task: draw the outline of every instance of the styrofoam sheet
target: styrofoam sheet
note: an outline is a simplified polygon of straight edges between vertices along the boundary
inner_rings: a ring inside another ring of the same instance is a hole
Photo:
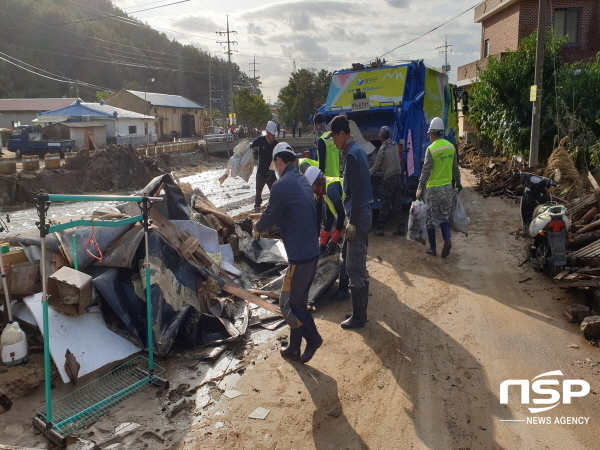
[[[70,382],[65,370],[65,354],[67,349],[71,351],[80,365],[79,377],[92,372],[109,363],[120,360],[140,351],[141,349],[128,340],[118,335],[107,328],[100,312],[92,312],[83,314],[79,316],[67,316],[49,308],[50,352],[64,383]],[[37,325],[43,333],[42,304],[41,299],[43,294],[39,293],[24,299],[25,303],[35,318]]]

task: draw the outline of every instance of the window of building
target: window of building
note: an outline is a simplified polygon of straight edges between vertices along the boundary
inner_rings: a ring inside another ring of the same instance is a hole
[[[568,36],[567,44],[574,45],[579,43],[580,21],[581,9],[571,8],[573,9],[555,9],[554,14],[554,32],[557,37]]]
[[[129,133],[130,135],[134,135],[137,134],[137,126],[129,126]]]
[[[490,54],[490,40],[488,39],[487,38],[484,42],[484,52],[483,56],[484,58],[489,56]]]

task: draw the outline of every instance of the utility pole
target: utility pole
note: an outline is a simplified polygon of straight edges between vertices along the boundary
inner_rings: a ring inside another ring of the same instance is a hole
[[[260,64],[258,63],[256,63],[255,56],[254,54],[254,62],[248,64],[254,68],[249,71],[253,72],[253,90],[252,88],[253,93],[257,93],[258,89],[258,79],[256,76],[256,72],[257,74],[258,70],[256,70],[256,66]]]
[[[451,70],[451,66],[448,64],[448,60],[447,58],[449,50],[448,49],[453,46],[452,45],[448,45],[447,42],[447,34],[445,37],[445,45],[439,47],[436,49],[440,50],[440,53],[444,53],[445,57],[445,61],[443,67],[442,65],[442,69],[446,74]],[[449,51],[452,52],[452,50]]]
[[[223,73],[221,70],[220,77],[220,84],[221,102],[221,113],[223,117],[225,117],[224,108],[224,101],[223,80]]]
[[[530,149],[529,166],[532,167],[538,165],[539,149],[540,125],[541,116],[543,73],[543,67],[545,51],[546,16],[547,4],[547,0],[539,0],[538,24],[537,39],[534,88],[531,88],[536,90],[535,100],[533,102],[532,119],[530,143]]]
[[[236,31],[230,31],[229,27],[228,18],[227,14],[227,32],[215,32],[221,36],[227,35],[227,41],[217,41],[217,43],[223,44],[227,43],[227,50],[229,70],[229,93],[230,91],[229,100],[229,105],[231,113],[233,113],[233,92],[232,71],[231,54],[232,56],[231,44],[237,44],[237,41],[232,41],[230,37],[231,34],[236,34]]]
[[[209,126],[212,126],[212,95],[211,74],[211,56],[209,52],[208,56],[208,60],[209,84]]]
[[[75,80],[75,84],[76,94],[77,99],[79,99],[80,98],[79,93],[79,89],[78,80]]]

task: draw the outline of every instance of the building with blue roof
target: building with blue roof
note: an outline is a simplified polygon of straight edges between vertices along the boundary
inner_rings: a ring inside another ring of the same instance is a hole
[[[191,138],[207,134],[210,123],[210,119],[204,116],[204,107],[197,103],[183,96],[122,89],[106,100],[106,104],[143,114],[148,114],[157,118],[158,133],[160,137],[166,140],[174,136],[186,138]]]
[[[157,119],[151,115],[146,115],[106,104],[105,102],[89,103],[78,100],[73,104],[62,108],[39,113],[34,121],[44,126],[46,134],[60,134],[63,139],[75,139],[79,149],[92,147],[103,148],[108,144],[131,145],[143,145],[157,142]]]

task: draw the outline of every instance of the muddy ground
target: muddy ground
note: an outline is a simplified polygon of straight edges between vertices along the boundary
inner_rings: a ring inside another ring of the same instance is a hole
[[[463,202],[471,220],[469,237],[454,235],[452,253],[446,260],[425,255],[424,246],[391,235],[392,223],[383,239],[371,235],[368,261],[371,283],[368,325],[357,331],[344,331],[338,326],[350,304],[321,299],[314,314],[325,343],[307,366],[281,359],[278,339],[288,334],[284,328],[277,333],[262,331],[248,347],[234,347],[215,364],[197,363],[191,351],[159,362],[167,368],[170,390],[151,387],[112,410],[92,426],[79,432],[68,448],[231,449],[534,449],[596,449],[598,444],[600,351],[581,338],[578,325],[568,324],[562,313],[567,305],[578,299],[578,293],[557,288],[548,278],[519,263],[524,259],[524,240],[514,235],[519,225],[518,206],[498,198],[482,199],[473,189],[475,179],[464,172]],[[536,425],[504,420],[525,420],[532,415],[519,402],[518,389],[511,390],[508,406],[499,404],[499,384],[506,379],[530,379],[552,370],[562,370],[566,379],[583,379],[591,384],[592,393],[537,416],[552,417],[590,417],[587,425]],[[44,403],[41,388],[15,402],[13,411],[0,416],[1,443],[48,449],[45,439],[30,427],[33,410]],[[271,411],[264,421],[246,417],[259,406]],[[244,395],[230,400],[222,395],[226,389],[235,389]],[[68,392],[71,388],[59,385],[54,395]],[[120,425],[129,422],[135,423],[119,435]]]

